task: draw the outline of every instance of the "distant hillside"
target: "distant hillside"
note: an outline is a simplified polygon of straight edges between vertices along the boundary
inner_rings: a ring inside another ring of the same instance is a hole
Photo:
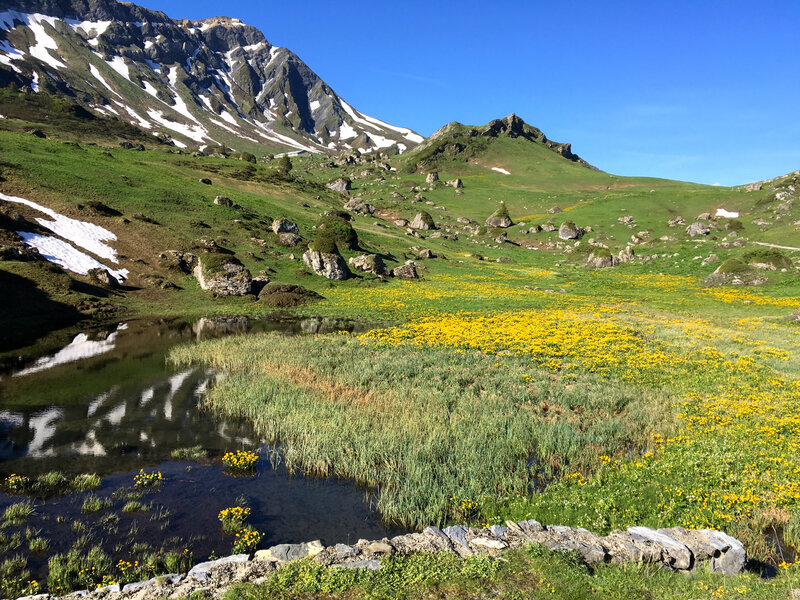
[[[424,139],[409,129],[387,124],[353,109],[290,50],[271,45],[259,30],[230,17],[215,17],[200,21],[174,20],[162,13],[114,0],[10,0],[0,6],[0,86],[6,87],[13,83],[23,89],[46,92],[68,98],[99,115],[116,118],[172,140],[179,147],[226,145],[242,150],[264,149],[321,151],[346,150],[404,152]]]
[[[512,114],[502,119],[496,119],[481,127],[467,126],[457,122],[451,122],[437,131],[419,145],[408,155],[407,160],[425,169],[430,169],[445,161],[466,161],[486,151],[492,143],[501,138],[521,138],[546,148],[568,160],[593,170],[597,169],[572,152],[571,144],[554,142],[548,139],[542,131],[529,125],[516,115]]]

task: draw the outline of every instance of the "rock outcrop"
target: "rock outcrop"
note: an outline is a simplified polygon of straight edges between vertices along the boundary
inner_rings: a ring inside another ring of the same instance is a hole
[[[366,254],[355,257],[349,259],[348,263],[353,269],[378,275],[388,275],[389,272],[380,256],[373,254]]]
[[[337,252],[324,252],[316,250],[310,247],[303,255],[303,262],[316,274],[331,280],[345,280],[348,276],[348,268],[342,256]]]
[[[411,222],[410,225],[411,228],[419,230],[435,230],[436,226],[434,221],[430,214],[425,211],[420,211],[414,218]]]
[[[558,237],[563,240],[571,240],[580,239],[583,235],[583,230],[575,225],[575,223],[571,221],[565,221],[559,228]]]
[[[351,180],[343,178],[339,178],[334,181],[327,184],[326,185],[327,188],[339,193],[346,196],[351,188]]]
[[[706,570],[728,576],[738,575],[745,568],[748,558],[743,543],[719,530],[704,529],[631,527],[624,531],[616,530],[604,537],[585,529],[541,524],[533,519],[480,528],[456,525],[444,528],[428,527],[421,532],[374,540],[360,540],[354,544],[339,543],[326,547],[319,540],[293,544],[279,544],[257,552],[252,556],[239,554],[197,564],[185,574],[168,574],[123,586],[114,585],[79,593],[83,600],[155,600],[159,598],[185,598],[199,591],[218,599],[232,584],[245,582],[259,583],[292,561],[306,559],[323,566],[356,569],[378,570],[382,568],[381,559],[389,556],[419,553],[452,554],[463,558],[475,555],[499,557],[504,551],[518,549],[530,544],[544,546],[554,551],[576,552],[587,565],[610,563],[651,563],[669,571],[686,572]],[[49,600],[52,596],[42,595],[40,600]]]
[[[199,258],[193,272],[202,289],[221,295],[242,296],[251,293],[252,279],[248,270],[234,256],[219,254],[207,254]]]

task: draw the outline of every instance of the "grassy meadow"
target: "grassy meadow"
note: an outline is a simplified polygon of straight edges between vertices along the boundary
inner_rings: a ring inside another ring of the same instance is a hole
[[[272,333],[218,339],[173,349],[169,359],[177,365],[203,363],[225,374],[206,394],[204,404],[221,414],[248,418],[267,441],[280,444],[287,466],[298,472],[357,480],[373,496],[384,519],[411,527],[449,523],[492,524],[525,517],[604,532],[633,525],[714,527],[742,539],[754,560],[751,573],[727,579],[705,573],[682,577],[639,566],[585,568],[572,557],[531,548],[494,562],[437,557],[391,558],[379,574],[326,571],[306,562],[291,566],[262,586],[241,586],[228,593],[228,600],[274,597],[349,597],[664,598],[786,598],[800,575],[800,447],[799,324],[786,318],[800,308],[795,175],[751,191],[648,178],[620,177],[576,165],[538,144],[501,137],[467,160],[443,160],[438,167],[440,181],[462,178],[464,188],[427,184],[411,154],[330,167],[328,157],[295,157],[290,175],[278,173],[277,163],[193,156],[159,148],[142,152],[33,137],[15,130],[0,133],[0,191],[37,201],[72,217],[92,221],[117,233],[121,264],[132,272],[122,291],[101,293],[79,278],[32,263],[0,261],[0,278],[37,290],[37,303],[20,303],[0,317],[0,327],[34,323],[57,302],[75,312],[69,317],[117,321],[133,316],[268,315],[276,310],[253,298],[210,297],[191,276],[168,269],[157,256],[167,249],[204,253],[210,239],[243,262],[253,275],[268,274],[273,282],[299,284],[323,295],[322,301],[285,310],[293,314],[355,318],[375,325],[365,333],[290,337]],[[337,249],[346,258],[374,252],[392,268],[414,258],[423,278],[411,282],[359,274],[336,284],[316,276],[299,261],[324,211],[340,210],[347,199],[324,186],[341,176],[352,180],[351,193],[376,207],[374,215],[350,215],[358,247]],[[765,248],[755,242],[783,245],[789,268],[763,271],[765,285],[708,287],[703,280],[725,261]],[[603,244],[614,254],[632,243],[637,259],[608,269],[586,269],[586,257]],[[710,219],[711,233],[691,238],[684,231],[700,215],[720,208],[742,213],[738,219]],[[423,209],[433,217],[440,235],[410,234],[394,221],[411,219]],[[284,248],[270,226],[280,216],[297,223],[304,242]],[[582,240],[558,241],[557,232],[531,232],[532,226],[569,222],[588,229]],[[503,201],[516,224],[502,232],[483,223]],[[439,257],[419,260],[412,245],[429,249]],[[230,197],[236,208],[213,205],[216,195]],[[778,571],[771,580],[758,577],[766,564]],[[87,512],[106,509],[87,496]],[[98,202],[120,214],[97,213]],[[669,226],[680,215],[686,224]]]

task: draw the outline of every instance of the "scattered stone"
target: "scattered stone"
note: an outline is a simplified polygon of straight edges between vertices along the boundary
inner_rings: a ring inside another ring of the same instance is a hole
[[[232,207],[235,205],[230,198],[222,196],[216,196],[214,200],[214,204],[225,207]]]
[[[280,217],[272,222],[272,229],[275,234],[288,233],[298,234],[299,232],[298,226],[284,217]]]
[[[709,227],[704,223],[699,222],[695,222],[686,228],[686,232],[690,237],[694,237],[698,235],[709,235],[710,231]]]
[[[113,290],[119,288],[119,282],[107,269],[101,268],[88,269],[87,277],[94,283],[99,285],[104,288]]]
[[[388,275],[389,272],[380,256],[373,254],[366,254],[351,258],[347,261],[352,269],[371,273],[377,275]]]
[[[630,215],[626,215],[618,218],[618,222],[622,223],[623,224],[634,224],[635,222],[634,218]]]
[[[707,221],[711,220],[711,214],[708,212],[704,212],[697,216],[696,220],[699,221],[703,220]]]
[[[463,183],[461,179],[459,178],[455,178],[457,179],[451,180],[446,182],[446,185],[455,188],[463,188]]]
[[[289,247],[293,247],[300,243],[301,237],[295,233],[281,233],[278,235],[280,246]]]
[[[586,264],[587,268],[603,268],[612,267],[617,264],[616,258],[607,250],[600,249],[589,254]]]
[[[409,226],[409,222],[407,220],[403,219],[398,219],[393,221],[394,224],[399,227],[407,227]]]
[[[438,172],[431,172],[426,175],[426,184],[432,184],[438,182],[439,180]]]
[[[542,225],[541,229],[546,232],[552,232],[557,230],[558,228],[550,221],[548,221],[548,222],[543,225]]]
[[[344,178],[339,178],[334,181],[327,184],[326,185],[327,188],[339,193],[343,195],[347,195],[351,189],[351,180]]]
[[[681,226],[685,225],[685,220],[682,216],[678,216],[678,217],[668,221],[668,226],[671,227]]]
[[[711,254],[701,262],[701,266],[706,266],[711,263],[719,261],[719,256],[715,254]]]
[[[556,214],[562,212],[562,210],[561,208],[557,206],[552,206],[548,211],[548,213],[552,214]]]
[[[365,202],[360,198],[353,198],[344,205],[344,209],[354,212],[358,214],[367,215],[372,215],[375,211],[375,207]]]

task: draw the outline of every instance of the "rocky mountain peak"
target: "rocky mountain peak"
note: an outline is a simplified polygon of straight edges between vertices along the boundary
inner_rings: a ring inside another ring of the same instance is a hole
[[[111,0],[9,0],[0,7],[0,86],[14,83],[24,89],[64,96],[96,113],[126,121],[160,136],[170,136],[176,145],[201,147],[222,144],[250,152],[264,147],[319,152],[357,149],[363,152],[404,152],[424,139],[407,128],[396,127],[360,113],[344,101],[298,57],[288,49],[272,46],[262,32],[236,18],[220,16],[195,21],[170,19],[167,15],[129,3]]]

